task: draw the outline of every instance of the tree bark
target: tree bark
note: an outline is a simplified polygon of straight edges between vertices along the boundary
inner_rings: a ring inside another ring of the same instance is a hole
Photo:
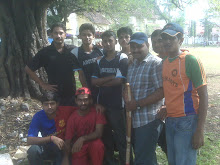
[[[0,56],[0,96],[5,97],[9,95],[13,97],[23,96],[28,97],[33,96],[38,98],[41,94],[41,90],[37,84],[33,81],[28,78],[24,70],[25,66],[28,62],[37,52],[48,44],[47,38],[46,27],[46,13],[48,6],[53,0],[0,0],[0,35],[2,39],[1,49]],[[43,71],[41,69],[39,72],[40,77],[45,81],[46,77]]]

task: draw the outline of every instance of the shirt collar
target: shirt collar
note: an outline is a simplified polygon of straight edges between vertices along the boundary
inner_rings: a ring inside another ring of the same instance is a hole
[[[139,63],[137,59],[134,60],[134,64],[137,65],[142,63],[143,62],[147,62],[147,61],[149,57],[150,55],[151,57],[151,53],[149,52],[145,58],[140,62]]]

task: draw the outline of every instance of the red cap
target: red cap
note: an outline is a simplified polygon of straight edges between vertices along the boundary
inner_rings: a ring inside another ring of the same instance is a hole
[[[79,88],[76,92],[75,94],[76,96],[82,94],[86,94],[91,95],[91,92],[89,88],[83,87],[81,88]]]

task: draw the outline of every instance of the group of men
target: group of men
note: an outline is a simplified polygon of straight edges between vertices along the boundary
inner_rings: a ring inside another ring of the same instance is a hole
[[[175,23],[169,23],[161,30],[155,30],[151,36],[153,50],[159,55],[152,55],[149,51],[148,37],[145,33],[139,32],[132,34],[132,30],[128,27],[122,27],[117,32],[118,41],[123,50],[119,52],[114,49],[117,43],[116,35],[112,30],[105,31],[102,35],[102,47],[93,45],[95,34],[95,29],[92,24],[82,24],[79,30],[79,37],[82,41],[81,47],[70,47],[64,44],[66,33],[65,26],[59,23],[52,26],[51,30],[54,41],[51,45],[38,52],[25,69],[32,79],[43,88],[54,93],[49,92],[42,99],[43,110],[36,113],[32,121],[28,134],[28,144],[32,145],[28,152],[28,157],[31,164],[40,164],[45,159],[51,157],[55,159],[57,164],[86,165],[108,165],[115,164],[114,152],[115,148],[119,151],[120,164],[125,165],[126,140],[125,109],[132,112],[132,140],[134,155],[134,164],[141,165],[152,165],[157,164],[155,149],[158,143],[166,154],[170,165],[196,165],[196,149],[200,148],[204,142],[203,134],[208,102],[207,87],[204,70],[200,61],[187,51],[179,49],[183,41],[183,30],[181,26]],[[39,67],[44,67],[48,75],[48,84],[42,81],[35,72]],[[83,87],[76,91],[74,75],[74,71],[78,71],[80,81]],[[129,100],[127,92],[123,90],[125,82],[129,82],[131,89],[131,100]],[[43,137],[37,137],[39,130]],[[132,154],[130,164],[133,163]],[[104,106],[105,111],[101,112]]]

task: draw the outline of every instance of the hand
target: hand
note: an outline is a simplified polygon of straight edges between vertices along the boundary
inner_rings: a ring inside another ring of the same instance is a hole
[[[137,103],[135,99],[132,99],[132,100],[125,103],[126,112],[127,111],[133,111],[137,109]]]
[[[133,56],[132,55],[128,55],[128,65],[132,64],[134,60]]]
[[[96,112],[102,114],[104,114],[105,110],[105,109],[102,105],[98,104],[95,104]]]
[[[57,85],[52,85],[47,83],[43,83],[39,85],[45,90],[52,91],[57,91]]]
[[[103,42],[97,42],[96,45],[98,48],[103,48],[102,43]]]
[[[195,149],[199,149],[200,147],[204,145],[204,135],[203,130],[196,130],[192,138],[192,148]]]
[[[63,149],[64,145],[64,141],[61,139],[55,136],[52,136],[50,137],[52,142],[56,145],[57,145],[57,146],[60,150]]]
[[[84,142],[84,138],[82,137],[81,137],[78,139],[77,140],[73,145],[72,149],[72,153],[77,152],[79,152],[80,151],[82,147]]]
[[[165,120],[165,119],[167,115],[166,106],[164,105],[162,106],[161,107],[157,112],[157,118],[161,120]]]

